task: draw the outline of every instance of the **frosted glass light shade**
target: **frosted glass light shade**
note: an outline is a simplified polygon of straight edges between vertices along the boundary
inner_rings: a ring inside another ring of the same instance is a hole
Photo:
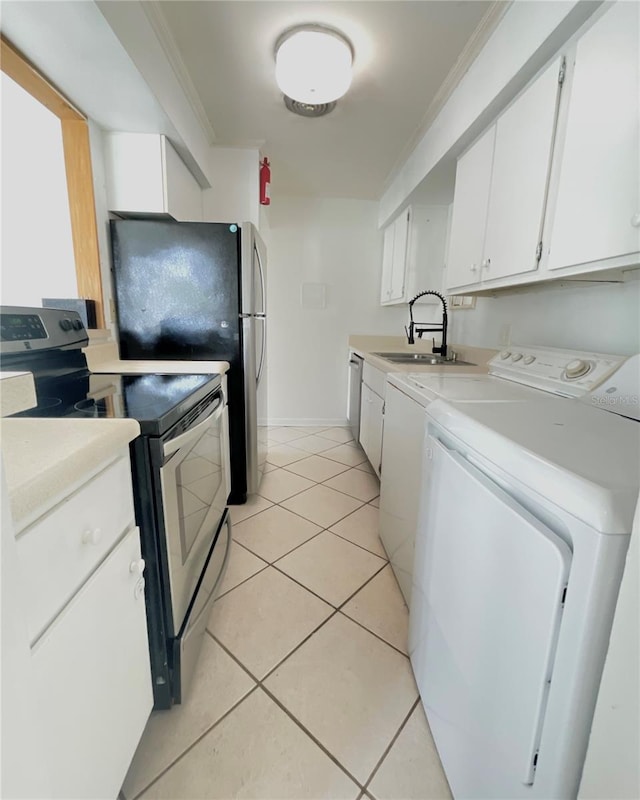
[[[352,52],[348,42],[334,32],[318,30],[298,30],[289,35],[278,45],[276,53],[276,81],[284,94],[299,102],[316,105],[332,102],[345,94],[351,84],[352,76]]]

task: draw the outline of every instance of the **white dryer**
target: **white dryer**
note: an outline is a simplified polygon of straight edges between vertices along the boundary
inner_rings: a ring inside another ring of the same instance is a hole
[[[429,406],[422,490],[416,545],[410,621],[410,657],[433,736],[455,798],[576,798],[601,673],[640,486],[640,426],[637,421],[602,409],[638,414],[639,357],[632,358],[596,391],[578,400],[532,401],[519,403],[433,401]],[[548,380],[572,380],[565,371],[562,376],[535,375],[538,385]]]
[[[624,361],[625,357],[526,345],[499,352],[488,364],[489,374],[458,373],[452,374],[443,366],[440,372],[400,373],[389,375],[385,401],[385,415],[382,457],[382,475],[380,498],[380,536],[407,604],[411,605],[413,563],[419,499],[421,493],[423,440],[425,427],[425,410],[434,400],[443,399],[453,402],[523,403],[544,401],[561,402],[564,397],[578,397],[591,391]]]

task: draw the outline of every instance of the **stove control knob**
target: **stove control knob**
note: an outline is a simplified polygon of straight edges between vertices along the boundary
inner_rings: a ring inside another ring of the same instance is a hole
[[[72,323],[69,319],[65,318],[59,321],[59,325],[62,330],[66,332],[66,331],[70,331],[72,328]]]
[[[500,352],[500,358],[501,360],[505,360],[509,358],[511,356],[511,352],[507,350]]]
[[[515,362],[516,362],[520,361],[523,357],[521,353],[514,353],[512,357],[512,361]]]
[[[575,379],[587,374],[591,369],[591,364],[587,361],[580,359],[575,359],[567,364],[565,367],[565,377],[569,379]]]
[[[523,361],[524,364],[528,365],[532,364],[535,360],[535,356],[533,356],[529,355],[524,358]]]
[[[77,331],[82,330],[83,326],[83,324],[81,320],[74,320],[73,323],[73,329]]]

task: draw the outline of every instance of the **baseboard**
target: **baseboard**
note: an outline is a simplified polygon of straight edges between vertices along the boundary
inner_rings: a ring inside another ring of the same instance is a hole
[[[348,423],[346,419],[323,419],[317,418],[313,419],[307,418],[277,418],[273,419],[269,419],[267,424],[272,427],[285,427],[289,426],[304,427],[348,427]]]

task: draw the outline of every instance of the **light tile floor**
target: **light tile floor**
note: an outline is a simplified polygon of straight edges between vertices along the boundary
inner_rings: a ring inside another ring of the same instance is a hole
[[[451,797],[419,699],[407,653],[408,613],[378,535],[378,481],[346,428],[271,428],[268,467],[259,492],[243,506],[232,507],[233,548],[219,598],[214,605],[192,689],[184,705],[152,715],[121,792],[127,800],[219,798],[362,800],[438,800]]]

